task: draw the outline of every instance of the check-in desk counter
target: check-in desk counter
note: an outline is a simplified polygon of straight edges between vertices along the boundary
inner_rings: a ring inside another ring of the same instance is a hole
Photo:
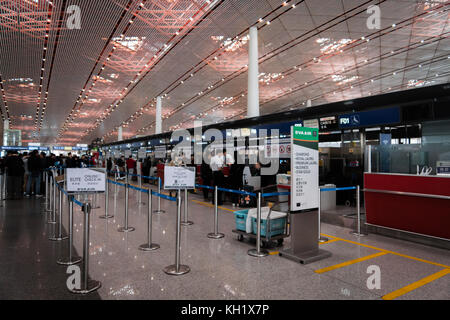
[[[364,173],[364,190],[366,214],[366,221],[368,225],[383,227],[407,232],[450,240],[450,177],[379,173]]]

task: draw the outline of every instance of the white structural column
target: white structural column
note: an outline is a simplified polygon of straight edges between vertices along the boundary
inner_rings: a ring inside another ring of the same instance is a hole
[[[156,134],[162,133],[162,108],[161,97],[159,96],[157,97],[156,106],[156,120],[155,118],[156,123],[155,130],[155,134]]]
[[[259,104],[259,85],[258,56],[258,32],[257,27],[251,27],[249,30],[249,41],[248,82],[248,96],[247,117],[256,117],[260,115]]]
[[[123,127],[121,126],[119,126],[118,131],[118,141],[122,141],[123,139]]]

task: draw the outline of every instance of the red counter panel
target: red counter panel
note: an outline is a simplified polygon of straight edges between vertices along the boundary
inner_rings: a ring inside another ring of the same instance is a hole
[[[441,238],[450,239],[450,200],[403,195],[399,195],[365,191],[366,221],[370,224],[392,228]],[[435,195],[450,196],[450,178],[445,177],[390,174],[364,173],[364,189],[371,189],[383,191],[393,191]]]

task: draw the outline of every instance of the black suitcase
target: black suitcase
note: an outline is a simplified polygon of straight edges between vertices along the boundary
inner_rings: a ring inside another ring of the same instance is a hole
[[[257,204],[256,199],[254,196],[244,194],[240,194],[239,197],[239,206],[242,207],[256,207]],[[254,191],[254,187],[249,185],[246,185],[241,188],[241,191],[244,191],[253,193]]]

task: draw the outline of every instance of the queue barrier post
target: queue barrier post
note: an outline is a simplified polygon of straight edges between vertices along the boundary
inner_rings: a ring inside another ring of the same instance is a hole
[[[208,238],[215,239],[219,239],[224,237],[224,234],[218,232],[218,188],[216,185],[214,188],[214,232],[207,235]]]
[[[5,178],[5,173],[3,173],[1,174],[0,191],[0,207],[3,207],[3,200],[5,200],[3,186],[3,181]]]
[[[133,227],[129,227],[128,222],[128,214],[129,196],[129,187],[128,175],[126,176],[125,189],[125,219],[124,226],[118,228],[118,232],[131,232],[135,230],[135,228]]]
[[[68,256],[64,258],[61,258],[57,260],[57,264],[62,265],[71,265],[76,264],[82,261],[82,257],[74,256],[73,253],[73,205],[74,207],[73,199],[73,195],[68,196],[69,214],[68,218],[69,220],[69,233],[68,235],[69,239],[68,252]]]
[[[256,247],[257,248],[248,250],[248,255],[255,257],[262,257],[266,256],[270,253],[265,249],[261,250],[261,197],[261,192],[258,192],[257,199],[257,234],[256,243]]]
[[[160,248],[160,245],[152,242],[152,192],[150,188],[148,191],[148,206],[147,219],[148,225],[147,223],[148,231],[148,242],[141,245],[140,245],[138,249],[142,251],[152,251]]]
[[[139,205],[145,205],[145,202],[142,201],[142,192],[139,192],[138,196],[139,200],[138,198]],[[136,176],[138,177],[139,189],[142,189],[142,176],[143,175],[139,174]]]
[[[318,240],[321,244],[322,243],[329,241],[329,239],[321,235],[321,190],[319,186],[318,193]]]
[[[97,203],[97,193],[94,193],[93,198],[93,204],[91,209],[99,209],[100,207]]]
[[[177,196],[177,200],[176,202],[177,206],[176,229],[176,235],[175,258],[175,264],[167,266],[163,270],[166,274],[171,275],[182,275],[188,273],[190,270],[189,266],[180,264],[180,249],[181,227],[181,193],[178,189]]]
[[[100,281],[93,280],[88,278],[89,272],[89,253],[90,239],[89,241],[90,235],[90,217],[91,207],[89,203],[84,203],[82,209],[84,216],[84,226],[83,255],[83,279],[81,288],[77,289],[77,288],[72,289],[68,288],[70,292],[78,294],[86,294],[98,290],[102,285]]]
[[[165,211],[161,209],[161,201],[160,197],[158,197],[157,202],[157,210],[156,210],[153,212],[159,214],[161,213],[165,213]],[[158,177],[158,193],[161,194],[161,179],[162,178]]]
[[[68,236],[63,236],[62,233],[62,216],[63,212],[62,203],[63,198],[61,189],[59,189],[58,196],[59,207],[58,214],[58,223],[57,234],[56,234],[52,237],[49,238],[49,240],[54,241],[60,241],[68,239]]]
[[[2,201],[6,200],[7,196],[6,180],[7,178],[7,168],[4,168],[2,175],[1,187],[1,191],[0,196]]]
[[[48,191],[47,186],[48,188],[47,183],[47,171],[44,170],[43,173],[43,178],[45,185],[45,195],[44,202],[41,203],[41,205],[43,205],[45,209],[46,209],[48,201]]]
[[[52,170],[51,186],[50,203],[50,212],[49,219],[47,222],[47,223],[52,224],[56,224],[56,193],[55,176]]]
[[[99,216],[99,218],[103,219],[107,219],[115,217],[113,216],[115,215],[110,215],[109,212],[109,181],[107,176],[106,178],[105,195],[105,210],[104,215]]]
[[[188,193],[187,189],[184,189],[184,218],[182,222],[180,223],[184,226],[186,226],[194,224],[193,222],[188,220]]]
[[[357,211],[357,228],[356,232],[351,232],[351,234],[358,236],[366,236],[366,234],[362,233],[361,230],[361,219],[360,200],[360,188],[359,184],[356,188],[356,195],[357,205],[356,203]]]

